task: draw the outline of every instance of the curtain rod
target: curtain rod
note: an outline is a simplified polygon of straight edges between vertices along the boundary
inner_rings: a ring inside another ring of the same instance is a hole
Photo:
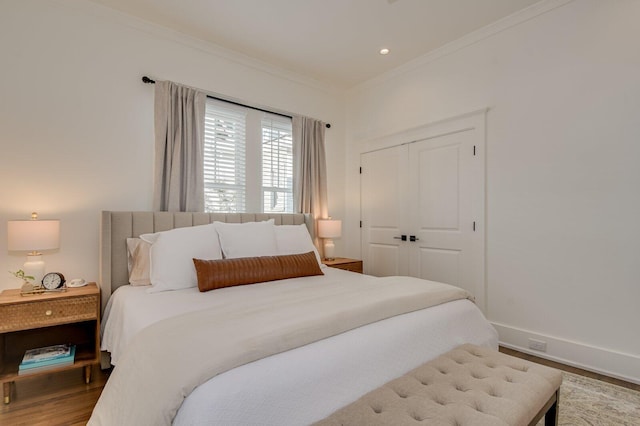
[[[255,107],[240,103],[224,99],[209,95],[206,97],[213,99],[233,104],[239,106],[256,110],[289,118],[292,118],[292,116]],[[146,76],[142,76],[142,82],[148,84],[154,84],[157,82]],[[326,123],[326,128],[330,128],[332,124]]]

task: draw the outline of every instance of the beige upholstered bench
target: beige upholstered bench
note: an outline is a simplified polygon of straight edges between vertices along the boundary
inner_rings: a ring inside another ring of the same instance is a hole
[[[486,426],[510,425],[515,426],[535,425],[544,415],[546,426],[557,424],[558,393],[562,378],[560,371],[503,354],[491,349],[465,344],[427,363],[367,394],[318,423],[318,425],[389,425],[398,426],[423,424],[427,425]]]

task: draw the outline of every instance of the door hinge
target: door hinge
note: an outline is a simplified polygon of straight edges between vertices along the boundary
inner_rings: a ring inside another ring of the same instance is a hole
[[[359,173],[362,174],[362,167],[359,168]]]
[[[476,229],[476,223],[477,222],[473,221],[473,230],[475,233]]]
[[[473,155],[476,156],[476,147],[474,144],[473,149]]]
[[[362,221],[359,222],[359,227],[362,228]]]

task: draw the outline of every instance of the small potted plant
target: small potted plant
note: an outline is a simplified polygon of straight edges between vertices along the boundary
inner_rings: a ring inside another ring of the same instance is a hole
[[[20,269],[20,270],[14,272],[10,271],[8,272],[17,278],[22,279],[23,283],[21,289],[21,293],[29,293],[34,291],[35,287],[33,283],[30,282],[36,279],[32,276],[26,275],[24,271]]]

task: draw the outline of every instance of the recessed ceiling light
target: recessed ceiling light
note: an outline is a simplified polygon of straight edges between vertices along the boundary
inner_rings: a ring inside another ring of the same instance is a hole
[[[379,53],[382,55],[386,55],[391,51],[387,48],[382,48]]]

